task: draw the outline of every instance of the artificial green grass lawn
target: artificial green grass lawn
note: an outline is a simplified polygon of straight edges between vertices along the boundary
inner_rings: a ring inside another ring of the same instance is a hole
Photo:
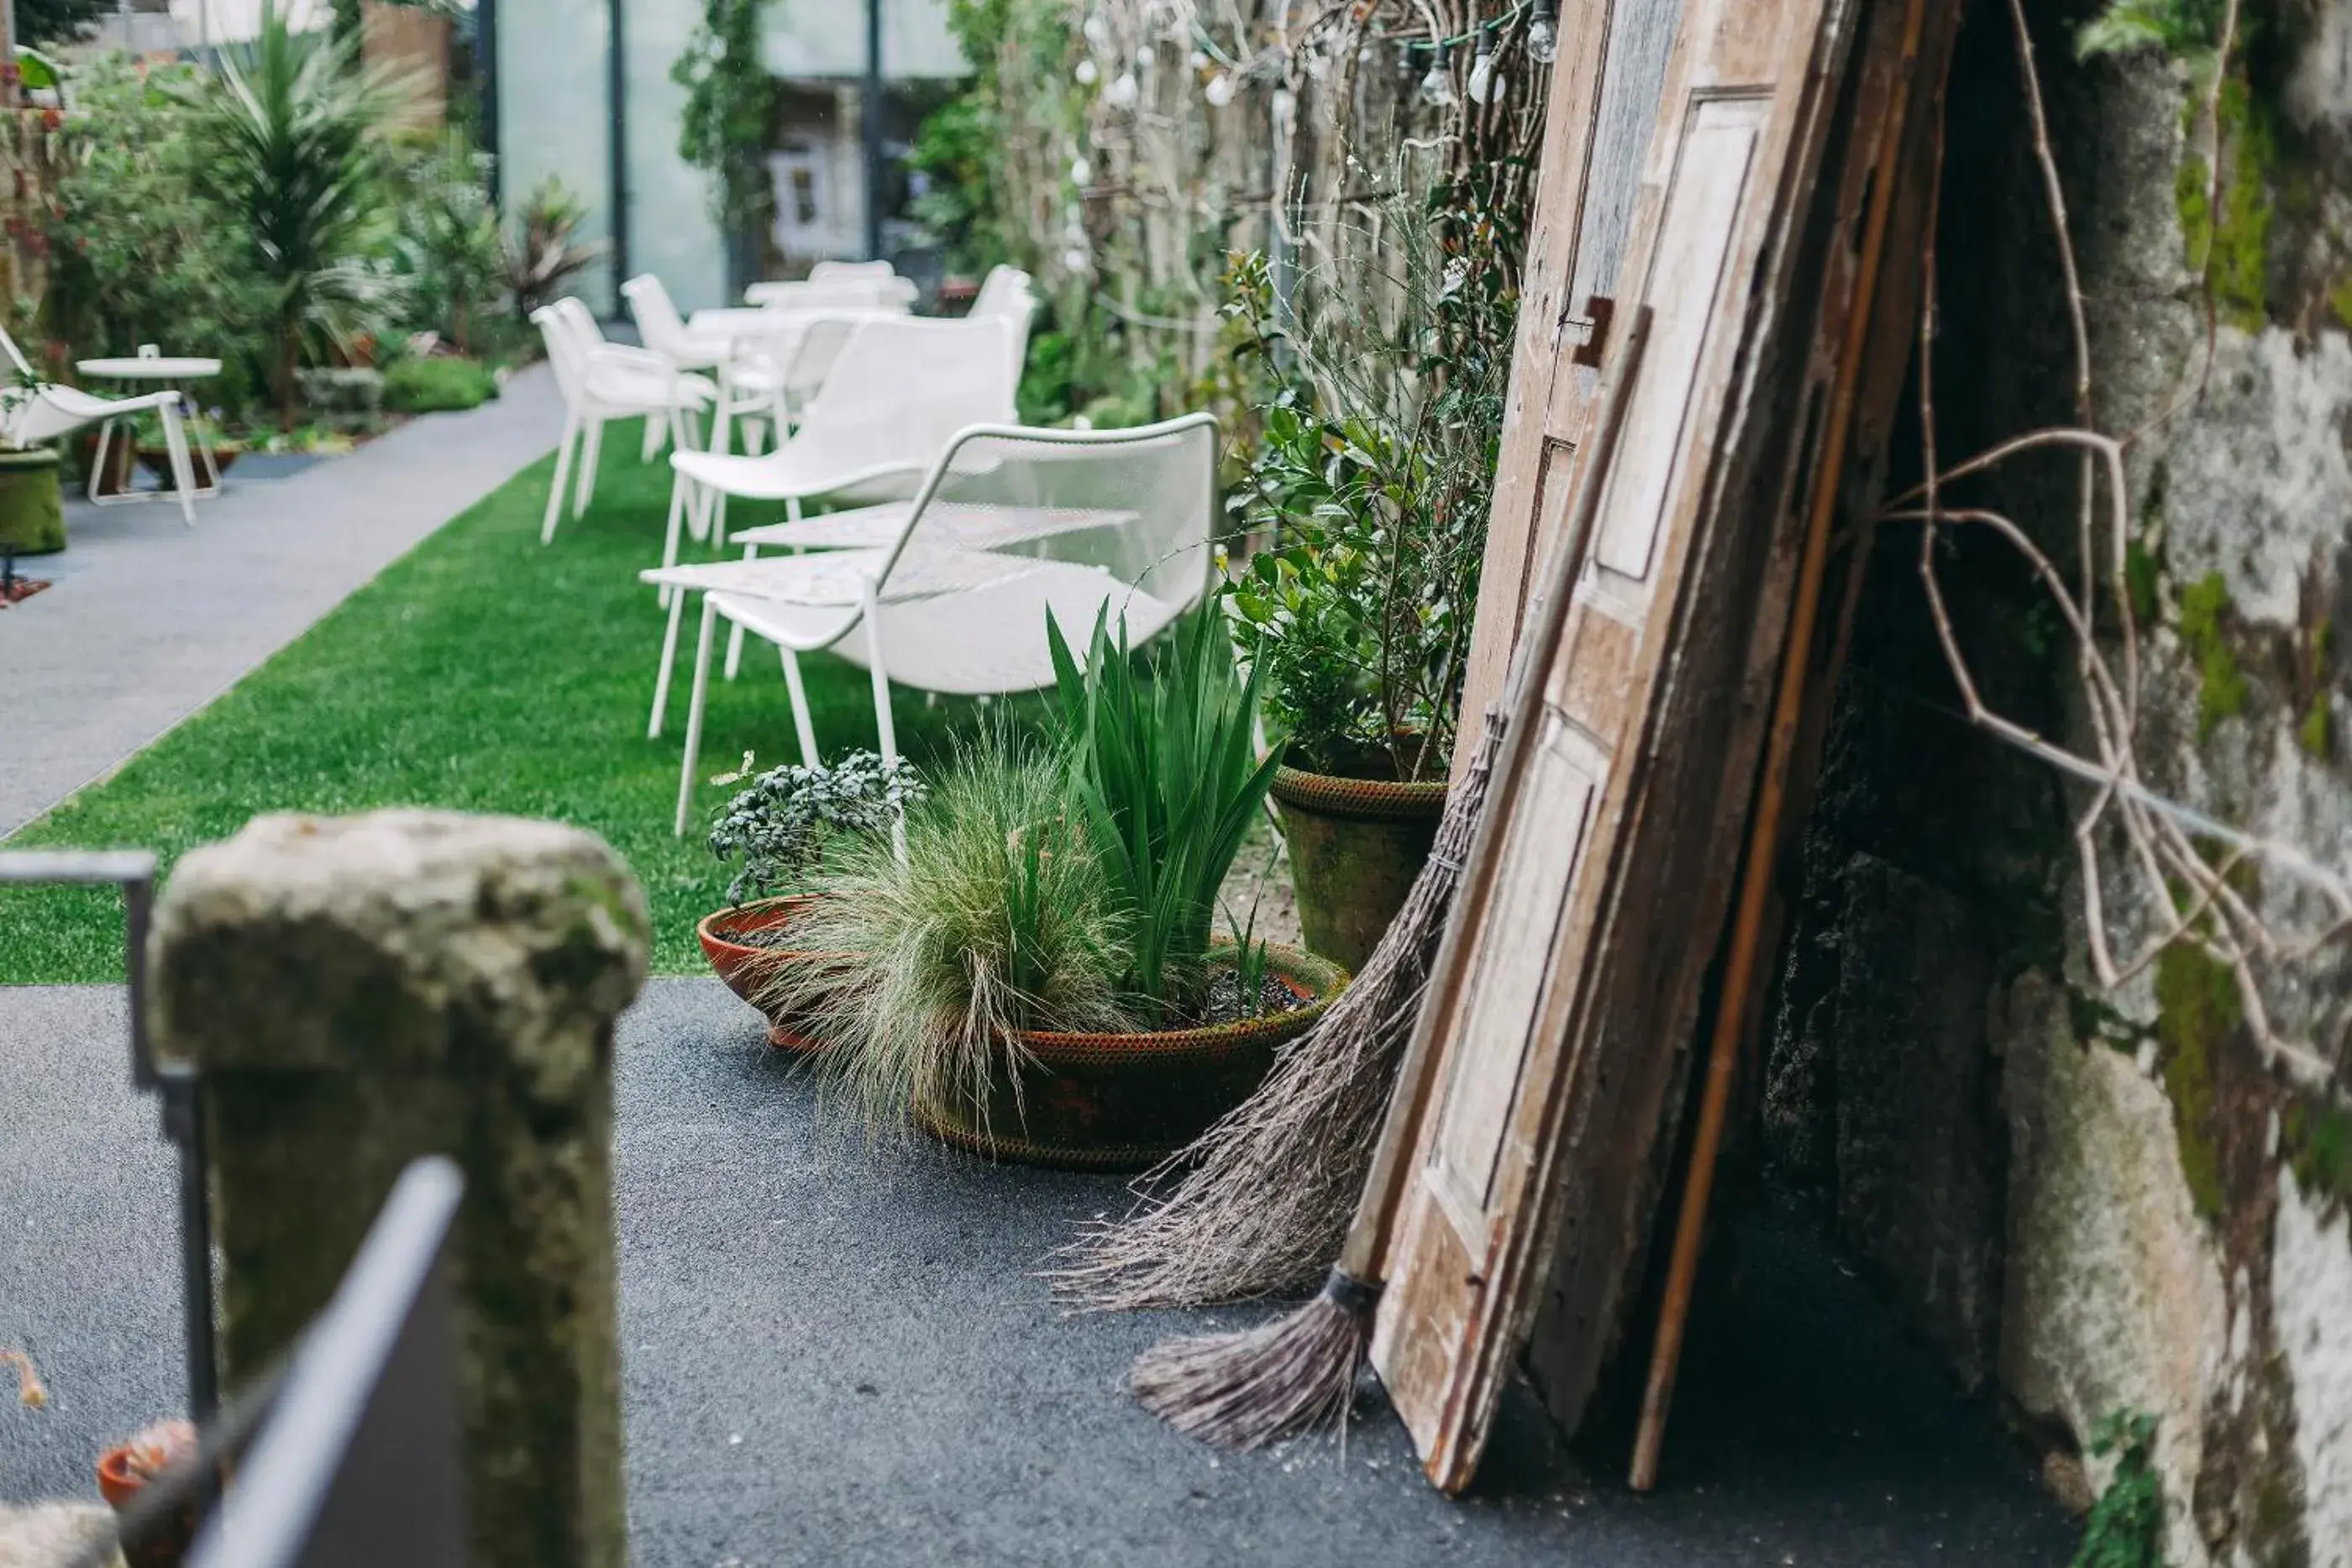
[[[9,846],[150,847],[164,860],[232,833],[257,812],[348,812],[401,804],[552,818],[597,832],[631,863],[652,905],[657,972],[688,972],[703,967],[691,928],[721,902],[728,874],[705,846],[700,829],[728,791],[702,782],[686,838],[670,835],[690,675],[696,607],[690,603],[663,738],[645,735],[664,619],[636,571],[657,563],[670,476],[666,460],[640,465],[635,425],[608,429],[596,499],[583,520],[564,522],[548,548],[537,537],[552,460],[540,462],[429,538],[246,679],[100,783],[81,791],[10,839]],[[121,900],[110,889],[0,889],[0,983],[119,981],[123,976]],[[751,640],[738,682],[722,681],[715,657],[698,774],[705,781],[755,749],[763,766],[798,758],[784,684],[773,648]],[[827,654],[802,661],[818,739],[827,757],[877,742],[866,673]],[[974,706],[898,692],[893,705],[900,747],[919,766],[936,757],[954,728],[971,727]],[[730,513],[738,527],[771,519],[751,507]]]

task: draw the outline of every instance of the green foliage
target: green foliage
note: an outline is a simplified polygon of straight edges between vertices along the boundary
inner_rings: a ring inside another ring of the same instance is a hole
[[[771,0],[703,0],[702,19],[671,68],[671,80],[687,90],[679,124],[678,153],[685,162],[711,176],[710,211],[723,233],[730,235],[764,235],[775,217],[775,193],[766,164],[777,90],[761,60],[762,16]]]
[[[2103,1417],[2094,1429],[2091,1451],[2095,1457],[2116,1458],[2116,1471],[2086,1518],[2084,1540],[2069,1568],[2163,1568],[2164,1510],[2161,1479],[2153,1463],[2157,1421],[2148,1415],[2118,1411]]]
[[[1128,955],[1112,891],[1064,796],[1062,767],[1045,747],[987,731],[957,753],[931,796],[907,814],[903,856],[883,837],[845,841],[827,879],[827,894],[793,925],[800,959],[777,967],[761,998],[807,1019],[807,1032],[824,1047],[816,1061],[876,1124],[891,1121],[916,1101],[984,1106],[991,1078],[1017,1049],[1012,1030],[1122,1031],[1136,1023],[1118,989]]]
[[[2225,0],[2113,0],[2106,9],[2081,28],[2076,37],[2077,57],[2084,58],[2154,47],[2176,58],[2208,63],[2218,46]]]
[[[741,770],[712,779],[715,784],[751,782],[715,814],[707,842],[721,862],[740,861],[725,895],[731,905],[754,896],[815,888],[828,846],[845,838],[879,839],[887,835],[907,807],[922,799],[924,789],[914,769],[902,759],[887,764],[875,752],[849,752],[828,769],[789,764],[752,776],[753,757],[747,752]]]
[[[2160,613],[2160,601],[2158,589],[2161,563],[2159,557],[2137,538],[2126,541],[2125,569],[2128,607],[2136,625],[2143,630],[2155,624]]]
[[[497,395],[497,381],[489,370],[478,361],[461,357],[436,356],[404,359],[395,362],[384,373],[382,407],[394,413],[422,413],[468,410]]]
[[[1443,776],[1448,767],[1483,557],[1517,301],[1514,270],[1521,235],[1494,201],[1491,170],[1481,181],[1441,184],[1420,204],[1391,197],[1382,210],[1400,266],[1360,288],[1332,287],[1324,317],[1301,328],[1283,325],[1271,308],[1261,268],[1235,268],[1236,294],[1228,306],[1264,340],[1276,336],[1296,351],[1307,384],[1286,387],[1263,412],[1263,442],[1231,507],[1247,528],[1271,531],[1274,541],[1227,590],[1248,653],[1267,671],[1271,712],[1288,730],[1302,765],[1322,771],[1420,780]],[[1380,323],[1385,303],[1396,325]]]
[[[72,343],[77,356],[131,353],[142,343],[200,344],[224,360],[224,376],[204,391],[235,410],[252,383],[251,367],[266,362],[270,344],[257,326],[269,308],[265,287],[246,265],[246,243],[237,225],[203,197],[199,146],[189,131],[194,114],[184,100],[196,78],[184,68],[156,68],[144,75],[121,54],[95,57],[75,78],[76,99],[83,110],[62,122],[63,149],[49,215],[50,283],[45,305],[52,334]]]
[[[412,326],[445,335],[461,355],[474,353],[478,318],[495,302],[503,284],[503,249],[499,217],[487,188],[492,160],[460,132],[446,132],[406,159],[398,172],[396,209],[399,225],[394,243],[395,266],[409,280]]]
[[[2243,712],[2249,693],[2247,683],[2224,634],[2224,617],[2230,607],[2226,584],[2219,570],[2210,572],[2181,591],[2180,632],[2200,673],[2199,713],[2200,740],[2208,738],[2222,720]]]
[[[2176,941],[2158,956],[2154,984],[2158,1006],[2157,1034],[2163,1054],[2163,1075],[2174,1109],[2183,1176],[2199,1213],[2218,1219],[2226,1207],[2217,1141],[2219,1124],[2217,1060],[2231,1045],[2243,1020],[2243,1005],[2231,970],[2190,940]]]
[[[1049,643],[1056,674],[1059,733],[1067,756],[1068,791],[1093,854],[1100,861],[1132,953],[1121,987],[1160,1024],[1196,1017],[1206,988],[1206,961],[1218,892],[1265,800],[1279,761],[1280,747],[1261,762],[1254,754],[1260,674],[1238,675],[1223,617],[1211,604],[1183,617],[1146,673],[1130,654],[1123,630],[1114,642],[1105,610],[1097,620],[1083,670],[1050,618]]]
[[[533,311],[561,297],[571,278],[600,259],[607,248],[604,241],[580,241],[577,232],[588,214],[585,204],[556,176],[551,173],[528,195],[518,214],[515,228],[505,240],[505,285],[519,318],[526,321]]]
[[[283,429],[294,423],[299,395],[296,373],[307,350],[327,344],[344,349],[383,331],[396,313],[400,283],[378,259],[389,245],[387,120],[409,89],[404,80],[362,64],[354,39],[320,40],[295,33],[274,4],[264,4],[258,34],[247,48],[223,52],[217,73],[185,86],[182,94],[193,113],[196,188],[232,220],[246,244],[244,263],[266,288],[274,384]]]
[[[2284,1144],[2297,1181],[2305,1192],[2339,1204],[2352,1199],[2352,1112],[2335,1103],[2298,1099],[2289,1104],[2283,1124]]]
[[[924,177],[924,192],[911,204],[910,215],[941,242],[948,269],[977,277],[997,259],[988,169],[993,151],[987,106],[976,90],[965,89],[924,118],[916,131],[907,162],[908,170]]]

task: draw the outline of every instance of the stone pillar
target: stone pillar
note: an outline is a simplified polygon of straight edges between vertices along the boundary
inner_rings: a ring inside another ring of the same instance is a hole
[[[551,822],[390,810],[347,819],[270,816],[179,862],[157,910],[151,952],[153,1024],[159,1052],[201,1068],[207,1112],[222,1385],[232,1390],[257,1375],[327,1301],[400,1169],[427,1152],[456,1159],[467,1183],[454,1243],[465,1361],[461,1373],[473,1561],[509,1568],[603,1568],[625,1562],[611,1159],[613,1026],[646,975],[649,920],[642,895],[623,862],[594,836]]]

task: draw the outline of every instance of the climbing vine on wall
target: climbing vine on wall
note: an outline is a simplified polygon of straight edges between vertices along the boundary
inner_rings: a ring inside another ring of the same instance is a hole
[[[711,213],[724,233],[732,235],[764,235],[775,216],[775,197],[766,162],[776,88],[761,57],[762,16],[772,0],[704,0],[702,19],[671,68],[672,80],[688,90],[681,114],[678,150],[682,160],[711,175]]]

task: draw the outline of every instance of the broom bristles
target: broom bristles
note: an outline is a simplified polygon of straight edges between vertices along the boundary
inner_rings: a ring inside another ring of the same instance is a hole
[[[1138,1401],[1185,1435],[1228,1450],[1246,1450],[1343,1422],[1352,1400],[1358,1368],[1369,1339],[1377,1293],[1335,1270],[1323,1291],[1304,1305],[1247,1331],[1166,1340],[1141,1354],[1130,1373],[1129,1389]]]
[[[1302,1290],[1316,1281],[1339,1254],[1385,1114],[1397,1063],[1410,1036],[1455,888],[1467,859],[1504,724],[1491,712],[1485,735],[1462,780],[1451,790],[1430,857],[1402,906],[1361,970],[1310,1031],[1286,1050],[1253,1096],[1137,1185],[1150,1196],[1126,1218],[1092,1227],[1058,1253],[1046,1276],[1062,1298],[1090,1311],[1197,1306]]]

